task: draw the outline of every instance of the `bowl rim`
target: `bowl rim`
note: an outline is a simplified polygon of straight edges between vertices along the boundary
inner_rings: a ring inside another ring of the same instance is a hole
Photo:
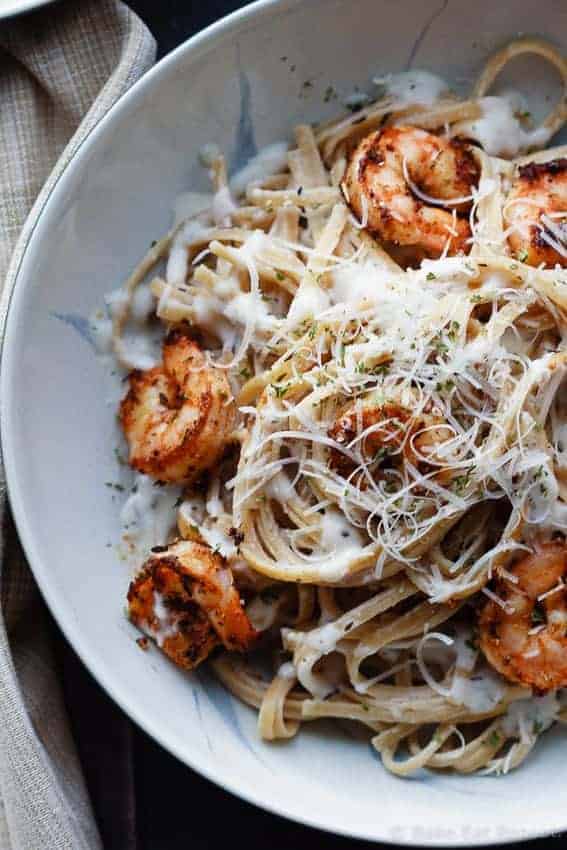
[[[558,829],[528,829],[519,837],[512,834],[486,839],[441,838],[423,837],[418,841],[398,841],[387,831],[359,829],[354,825],[328,824],[300,807],[263,796],[261,791],[253,786],[241,788],[234,773],[224,773],[221,766],[211,768],[204,757],[194,753],[181,754],[160,730],[160,724],[145,716],[142,705],[119,686],[110,668],[93,657],[90,641],[83,637],[79,622],[72,616],[62,594],[52,588],[49,576],[49,564],[45,562],[34,540],[34,531],[27,519],[25,506],[26,498],[19,483],[16,455],[5,405],[11,369],[10,352],[19,333],[14,321],[14,304],[21,296],[26,284],[22,279],[22,269],[35,237],[37,225],[75,171],[76,167],[110,125],[119,120],[127,105],[140,102],[158,79],[185,56],[204,48],[217,37],[237,34],[248,22],[278,12],[286,12],[301,4],[303,0],[255,0],[212,23],[183,42],[159,60],[117,100],[85,136],[46,195],[40,195],[32,207],[29,218],[37,217],[28,235],[24,224],[21,234],[26,241],[13,274],[13,285],[0,297],[0,329],[4,330],[0,344],[0,396],[4,402],[0,406],[0,436],[8,496],[16,528],[28,563],[42,596],[63,634],[93,678],[127,716],[164,749],[180,761],[216,785],[263,810],[309,827],[345,837],[397,846],[470,847],[510,844],[556,834]],[[27,0],[27,9],[46,4],[53,0]],[[567,828],[567,817],[560,829]]]
[[[55,0],[7,0],[6,8],[0,1],[0,20],[2,20],[26,14],[31,11],[45,5],[55,2]]]

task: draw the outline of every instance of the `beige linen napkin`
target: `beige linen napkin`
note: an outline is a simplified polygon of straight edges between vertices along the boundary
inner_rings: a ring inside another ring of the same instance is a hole
[[[25,247],[53,185],[88,133],[109,108],[153,62],[156,53],[153,39],[139,19],[118,0],[66,0],[21,18],[0,24],[0,281],[4,281],[0,312],[0,327],[3,331],[9,297]],[[20,549],[7,511],[4,475],[0,469],[0,507],[3,516],[0,549],[0,850],[92,850],[101,846],[66,717],[44,620],[43,606]]]

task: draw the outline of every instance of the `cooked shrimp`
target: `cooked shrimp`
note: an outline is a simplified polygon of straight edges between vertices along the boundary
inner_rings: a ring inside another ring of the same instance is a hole
[[[513,228],[507,239],[513,253],[524,262],[534,266],[544,265],[552,268],[557,264],[567,268],[567,157],[541,163],[531,163],[520,166],[508,197],[505,209],[507,222]]]
[[[234,421],[235,405],[225,371],[208,364],[199,346],[180,330],[174,330],[168,334],[163,345],[163,364],[145,371],[135,370],[129,376],[130,390],[121,403],[119,416],[129,447],[129,462],[132,467],[158,480],[169,482],[189,482],[214,464],[223,453]]]
[[[190,669],[201,663],[220,642],[229,649],[243,651],[249,649],[257,635],[244,610],[242,601],[233,581],[233,577],[223,558],[205,545],[189,541],[179,541],[167,547],[156,547],[153,554],[146,562],[140,574],[130,585],[127,596],[129,618],[139,628],[155,640],[164,652],[179,666]]]
[[[359,442],[359,447],[366,462],[373,465],[373,476],[380,476],[383,470],[407,461],[424,473],[434,471],[441,465],[436,455],[439,444],[448,438],[449,434],[443,419],[429,407],[427,411],[422,411],[416,416],[409,404],[397,400],[379,401],[372,394],[365,399],[360,407],[348,407],[328,431],[328,435],[339,444],[346,448]],[[352,459],[334,447],[331,451],[331,466],[346,478],[357,468]],[[448,470],[438,470],[440,478],[446,479]]]
[[[345,197],[353,213],[376,238],[400,246],[408,246],[416,250],[418,256],[436,258],[442,254],[449,240],[448,253],[453,254],[467,249],[467,241],[471,235],[468,217],[462,217],[470,208],[471,189],[479,183],[479,168],[467,145],[457,139],[444,139],[414,127],[391,127],[367,135],[354,151],[347,166],[342,186]],[[406,176],[421,193],[439,200],[439,205],[429,204],[412,191]],[[452,209],[458,213],[457,217],[453,216]]]
[[[509,568],[518,583],[500,578],[493,589],[506,608],[491,599],[482,610],[480,617],[480,645],[489,662],[507,679],[530,686],[541,692],[567,686],[567,588],[563,583],[567,570],[567,544],[563,541],[544,544]]]

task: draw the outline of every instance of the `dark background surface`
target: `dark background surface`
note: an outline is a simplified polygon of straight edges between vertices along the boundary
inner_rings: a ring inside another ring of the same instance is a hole
[[[71,721],[106,850],[241,850],[317,850],[363,850],[373,845],[337,837],[295,824],[267,813],[232,796],[190,770],[168,754],[130,722],[100,689],[80,664],[54,625]],[[159,58],[213,21],[246,4],[237,0],[130,0],[129,4],[144,20],[157,39]],[[567,847],[567,839],[563,837],[552,842],[548,839],[514,845],[532,850]],[[550,776],[550,794],[553,790],[554,778]]]

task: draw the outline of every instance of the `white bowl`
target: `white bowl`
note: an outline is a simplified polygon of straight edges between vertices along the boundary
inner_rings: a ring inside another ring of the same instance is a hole
[[[0,0],[0,19],[6,18],[25,13],[44,5],[53,2],[53,0]]]
[[[40,588],[65,634],[99,682],[135,721],[170,751],[199,772],[254,803],[307,824],[357,837],[418,845],[489,844],[558,831],[567,827],[567,769],[559,732],[549,733],[521,769],[499,779],[426,774],[408,781],[389,776],[368,747],[347,737],[338,727],[312,724],[290,743],[269,746],[257,738],[255,713],[232,699],[205,671],[185,676],[155,650],[142,653],[135,643],[137,633],[124,618],[124,598],[130,575],[109,544],[118,541],[120,495],[104,485],[119,475],[113,453],[116,437],[115,408],[107,403],[108,379],[90,347],[75,331],[102,302],[103,293],[120,284],[152,240],[169,228],[171,203],[178,192],[203,185],[196,154],[204,143],[215,142],[227,151],[233,165],[249,154],[253,134],[258,147],[285,136],[294,122],[332,116],[339,106],[323,97],[330,84],[343,96],[376,73],[404,68],[408,63],[438,71],[459,85],[474,76],[489,52],[509,38],[534,29],[553,39],[567,32],[567,6],[560,0],[535,5],[527,0],[450,0],[284,0],[256,3],[209,28],[166,58],[127,94],[91,134],[51,194],[21,264],[9,314],[2,370],[2,434],[11,500],[19,532]],[[549,83],[539,64],[527,61],[519,67],[527,89],[533,94]]]

